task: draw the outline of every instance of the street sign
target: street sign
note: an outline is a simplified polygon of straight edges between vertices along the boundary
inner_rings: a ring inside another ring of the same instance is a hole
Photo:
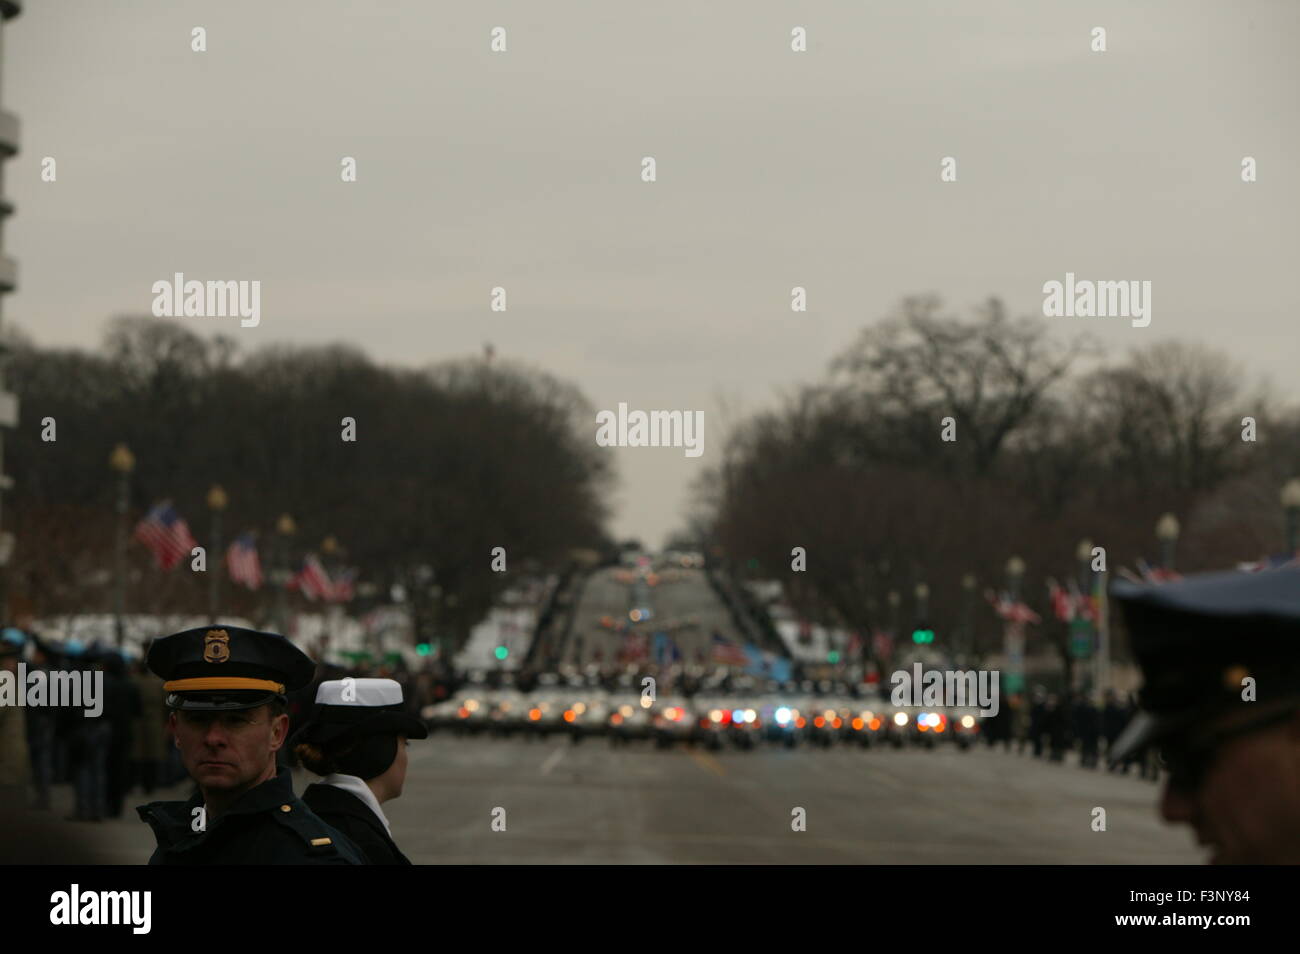
[[[1093,650],[1093,631],[1090,621],[1083,619],[1077,619],[1070,622],[1070,653],[1072,658],[1079,659],[1086,659],[1091,658]]]

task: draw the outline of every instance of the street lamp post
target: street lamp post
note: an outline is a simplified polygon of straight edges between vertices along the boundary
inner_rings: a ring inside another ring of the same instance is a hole
[[[928,585],[923,582],[917,584],[914,591],[916,603],[915,602],[916,621],[919,623],[928,623],[929,619],[929,608],[928,603],[930,592]]]
[[[1171,513],[1167,513],[1160,517],[1156,525],[1155,532],[1160,545],[1160,556],[1162,568],[1167,571],[1172,571],[1174,567],[1176,545],[1180,532],[1179,520]]]
[[[124,644],[125,571],[127,538],[126,521],[129,499],[129,480],[135,465],[134,456],[124,443],[118,443],[110,455],[108,466],[118,474],[116,513],[114,568],[114,629],[116,644],[120,649]]]
[[[333,580],[337,570],[337,559],[343,549],[333,535],[327,535],[322,542],[321,549],[323,556],[323,562],[328,576]],[[326,632],[325,641],[326,645],[332,644],[336,631],[336,623],[341,611],[341,605],[332,602],[326,609]]]
[[[901,596],[897,590],[890,590],[887,594],[886,600],[889,608],[889,631],[888,644],[889,661],[892,665],[896,649],[899,633]]]
[[[1090,674],[1087,666],[1081,665],[1076,671],[1080,685],[1076,687],[1087,692],[1090,688],[1088,684],[1090,678],[1095,686],[1098,682],[1097,671],[1097,648],[1094,644],[1094,626],[1085,616],[1084,618],[1072,620],[1070,639],[1079,641],[1082,645],[1069,647],[1071,651],[1068,655],[1072,657],[1077,650],[1081,659],[1090,661],[1093,670]],[[1077,583],[1082,597],[1087,600],[1092,590],[1093,576],[1090,564],[1093,546],[1091,540],[1084,538],[1078,543],[1075,553],[1077,564]]]
[[[1087,593],[1093,581],[1091,563],[1093,544],[1090,539],[1084,538],[1078,544],[1076,550],[1076,558],[1078,562],[1078,578],[1079,584],[1084,593]]]
[[[975,659],[975,635],[974,630],[975,610],[975,595],[977,580],[973,573],[965,573],[962,578],[961,583],[963,594],[962,616],[963,644],[965,656],[961,663],[968,665]]]
[[[207,501],[211,514],[210,548],[209,617],[213,622],[217,621],[220,603],[220,587],[223,568],[223,558],[221,534],[221,514],[228,504],[228,498],[223,488],[219,485],[213,485],[207,494]]]
[[[277,522],[277,530],[279,542],[278,566],[278,577],[277,609],[276,614],[278,631],[283,635],[287,635],[288,621],[287,595],[289,583],[292,577],[290,557],[291,538],[296,531],[296,525],[292,517],[287,513],[282,515]]]
[[[1022,692],[1024,679],[1024,649],[1025,641],[1023,624],[1011,618],[1004,627],[1004,652],[1007,668],[1007,692]],[[1025,561],[1018,556],[1011,556],[1006,565],[1006,573],[1009,598],[1013,605],[1019,602],[1020,592],[1026,566]]]
[[[1281,493],[1281,501],[1285,514],[1287,551],[1288,558],[1294,556],[1300,551],[1300,478],[1292,478],[1283,487]]]

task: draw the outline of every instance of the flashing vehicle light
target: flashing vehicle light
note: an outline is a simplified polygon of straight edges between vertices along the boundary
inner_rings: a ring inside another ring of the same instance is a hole
[[[471,712],[477,711],[479,707],[479,702],[473,699],[469,699],[464,704],[464,708]]]
[[[946,729],[946,725],[941,722],[934,726],[934,731],[937,733],[943,733]]]
[[[577,714],[581,714],[585,713],[587,707],[586,707],[585,703],[579,702],[574,704],[573,709]]]
[[[970,729],[974,727],[975,721],[971,715],[964,715],[961,720],[961,725],[963,728]]]
[[[668,709],[666,714],[672,721],[676,722],[681,721],[683,714],[683,709],[679,707],[673,707]]]
[[[842,726],[842,721],[839,717],[835,717],[832,721],[831,724],[834,729],[840,729]]]
[[[918,720],[917,727],[918,731],[925,732],[929,730],[929,725],[926,723]]]
[[[629,617],[632,622],[639,622],[642,618],[640,609],[634,609],[629,612]]]
[[[622,723],[623,719],[623,715],[619,712],[616,712],[611,715],[610,720],[611,724],[618,725]]]
[[[619,713],[623,718],[631,717],[633,710],[631,706],[626,704],[619,707]]]
[[[825,717],[819,715],[814,718],[814,726],[818,728],[824,727],[825,723]]]
[[[461,706],[458,710],[458,717],[462,719],[468,718],[470,712],[465,706]]]
[[[806,727],[806,719],[801,716],[796,718],[795,724],[797,728],[802,729]]]
[[[897,726],[904,726],[908,724],[909,718],[905,712],[899,711],[894,716],[894,721]]]
[[[776,710],[774,714],[776,722],[781,725],[785,725],[791,721],[791,710],[787,707],[781,707]]]
[[[714,708],[709,712],[708,719],[713,722],[719,722],[723,721],[723,714],[722,710]]]
[[[529,712],[529,719],[533,721],[539,721],[542,715],[542,712],[540,708],[534,707]]]
[[[563,713],[563,717],[564,721],[571,723],[575,720],[576,714],[571,708]]]
[[[746,723],[754,723],[757,719],[757,713],[752,709],[745,709],[744,714]]]
[[[744,710],[737,709],[732,711],[731,716],[731,721],[735,724],[743,724],[745,720],[745,715]]]
[[[861,731],[864,727],[866,723],[864,721],[861,717],[856,717],[851,721],[852,728],[856,731]]]
[[[881,725],[881,719],[874,717],[870,719],[868,724],[870,729],[873,731],[877,731]]]

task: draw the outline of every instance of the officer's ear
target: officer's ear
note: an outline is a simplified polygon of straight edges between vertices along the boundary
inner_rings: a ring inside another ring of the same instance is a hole
[[[170,710],[168,714],[167,725],[172,737],[174,746],[179,750],[180,744],[177,729],[178,718],[175,710]]]
[[[278,750],[284,743],[288,733],[289,717],[280,707],[270,706],[268,712],[272,730],[271,745],[272,751]]]

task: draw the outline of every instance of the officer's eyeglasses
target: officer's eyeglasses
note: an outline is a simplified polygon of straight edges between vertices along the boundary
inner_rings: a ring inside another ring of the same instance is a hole
[[[1188,745],[1164,746],[1157,751],[1157,764],[1169,774],[1169,786],[1184,792],[1195,791],[1201,784],[1223,745],[1239,737],[1289,720],[1297,711],[1297,707],[1291,707],[1211,733]]]

